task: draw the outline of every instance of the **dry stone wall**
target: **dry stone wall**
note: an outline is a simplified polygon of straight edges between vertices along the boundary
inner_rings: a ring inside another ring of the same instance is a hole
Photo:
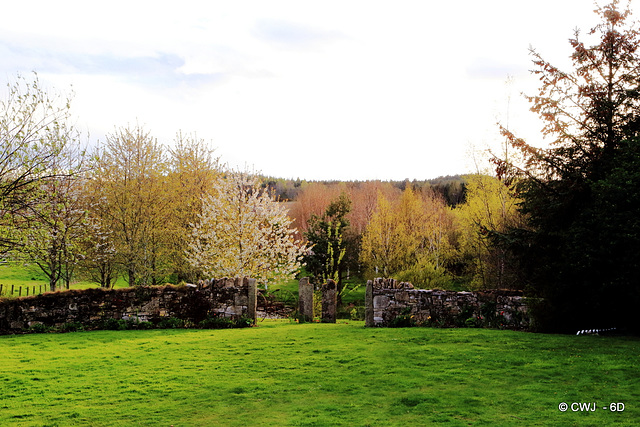
[[[468,292],[414,289],[410,283],[399,282],[393,279],[379,279],[367,282],[365,301],[366,308],[365,315],[366,326],[391,326],[403,324],[411,324],[450,327],[456,326],[497,327],[513,329],[527,329],[530,322],[526,300],[521,291],[495,290]]]
[[[252,279],[224,279],[202,280],[196,285],[178,286],[140,287],[110,290],[98,288],[47,293],[41,295],[12,299],[0,299],[0,333],[5,334],[19,332],[34,325],[39,324],[50,327],[59,327],[66,323],[77,322],[88,325],[109,319],[134,319],[158,323],[164,319],[172,317],[196,323],[210,316],[237,318],[245,316],[256,320],[256,281]]]

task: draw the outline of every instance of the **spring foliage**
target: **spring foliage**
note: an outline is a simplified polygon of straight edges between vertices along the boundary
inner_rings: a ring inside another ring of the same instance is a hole
[[[273,281],[292,278],[301,266],[301,259],[307,248],[294,238],[295,230],[290,228],[292,220],[288,217],[284,206],[275,200],[267,191],[260,188],[257,178],[247,173],[230,171],[224,179],[217,180],[213,185],[211,195],[204,197],[202,211],[192,229],[193,238],[187,249],[187,258],[192,265],[206,275],[212,277],[252,277],[264,284]]]
[[[428,269],[440,271],[451,257],[454,251],[451,233],[452,225],[452,214],[440,198],[431,193],[418,193],[408,186],[397,201],[393,203],[380,193],[377,206],[363,235],[360,259],[370,269],[385,275],[394,275],[413,268],[417,265],[422,269]]]
[[[517,205],[520,201],[506,185],[496,178],[488,175],[477,174],[465,176],[467,195],[465,203],[459,206],[455,211],[459,222],[461,253],[466,258],[467,268],[471,278],[471,288],[497,288],[501,289],[519,286],[514,277],[513,268],[506,250],[498,245],[491,239],[492,235],[507,233],[510,229],[520,226],[523,220],[522,215],[518,212]]]
[[[78,132],[67,123],[70,116],[70,100],[46,91],[35,75],[32,81],[20,76],[15,82],[7,84],[7,94],[0,102],[0,225],[0,254],[4,254],[21,246],[25,230],[32,228],[36,206],[42,202],[44,193],[41,187],[43,183],[70,176],[69,171],[58,167],[67,146],[78,139]]]

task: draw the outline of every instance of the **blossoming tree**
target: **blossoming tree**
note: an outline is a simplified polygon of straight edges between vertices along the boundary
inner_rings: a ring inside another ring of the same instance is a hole
[[[203,209],[192,229],[192,240],[187,250],[187,256],[190,263],[204,274],[211,277],[251,277],[264,284],[274,281],[289,279],[300,269],[302,256],[307,250],[306,246],[294,237],[295,229],[289,228],[293,220],[288,217],[285,207],[277,201],[265,190],[260,188],[257,178],[247,173],[232,171],[214,184],[211,194],[203,199]]]

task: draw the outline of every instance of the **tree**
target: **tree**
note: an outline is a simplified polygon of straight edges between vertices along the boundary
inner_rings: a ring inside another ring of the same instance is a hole
[[[32,205],[30,217],[30,227],[21,231],[22,240],[19,250],[20,254],[37,265],[48,278],[50,291],[55,291],[58,282],[63,281],[67,290],[74,275],[76,266],[84,255],[81,243],[85,236],[86,214],[81,202],[81,186],[83,181],[84,163],[84,151],[77,147],[67,144],[54,163],[50,165],[50,172],[56,176],[41,182],[34,190],[39,193]]]
[[[536,52],[532,51],[541,85],[538,95],[529,97],[533,109],[543,120],[543,135],[553,139],[548,149],[535,148],[503,127],[503,133],[512,147],[522,154],[525,161],[518,165],[506,158],[493,157],[498,176],[511,185],[522,200],[520,211],[527,217],[527,226],[515,228],[508,233],[494,233],[496,244],[506,245],[515,255],[522,270],[522,282],[528,286],[531,295],[542,298],[534,309],[539,327],[548,330],[567,331],[609,325],[640,330],[639,320],[631,315],[639,302],[636,263],[627,257],[618,258],[622,242],[634,249],[640,239],[637,228],[630,221],[613,222],[620,218],[637,217],[640,213],[636,205],[619,200],[613,204],[607,191],[616,192],[622,182],[627,182],[629,200],[636,200],[637,175],[630,167],[635,166],[640,124],[640,57],[638,53],[640,34],[637,28],[629,24],[630,9],[619,10],[618,0],[596,10],[602,21],[588,34],[598,42],[586,47],[577,31],[571,40],[573,71],[564,72],[546,61]]]
[[[220,178],[219,158],[213,155],[214,151],[208,147],[204,140],[199,138],[194,134],[187,136],[178,131],[174,146],[170,151],[168,182],[168,188],[172,195],[171,217],[165,228],[170,233],[170,257],[174,272],[179,280],[193,280],[196,273],[186,258],[185,250],[191,238],[192,225],[198,221],[198,215],[202,215],[202,200],[210,194],[215,182]]]
[[[212,277],[251,277],[266,285],[273,281],[289,279],[299,270],[306,247],[294,238],[295,230],[290,228],[292,221],[287,215],[284,206],[278,202],[265,190],[261,189],[257,178],[247,173],[230,171],[223,179],[219,179],[214,183],[211,194],[204,197],[202,211],[192,229],[192,240],[187,250],[188,261],[203,274]]]
[[[406,263],[405,259],[407,255],[404,224],[397,222],[394,213],[392,206],[388,200],[384,195],[379,194],[376,209],[363,235],[360,257],[362,263],[368,266],[370,270],[375,270],[375,274],[380,273],[386,277],[402,269]]]
[[[421,202],[411,188],[407,187],[398,202],[393,204],[381,193],[379,193],[376,209],[362,237],[361,261],[376,272],[388,277],[409,267],[417,261],[416,256],[421,236],[419,229],[422,220],[421,215],[422,206]]]
[[[368,266],[370,273],[382,274],[387,277],[393,276],[402,280],[411,281],[414,285],[427,287],[444,286],[450,279],[445,270],[451,259],[455,258],[454,229],[453,217],[442,198],[430,190],[416,191],[408,183],[399,200],[392,204],[383,194],[379,194],[377,206],[362,238],[361,261]]]
[[[351,201],[344,191],[341,195],[330,203],[322,216],[313,214],[308,222],[307,230],[304,234],[311,248],[309,252],[304,258],[307,269],[316,279],[324,281],[331,279],[337,283],[339,295],[343,288],[344,259],[346,251],[345,231],[349,225],[349,221],[345,218],[351,209]]]
[[[302,187],[290,209],[292,218],[294,218],[294,225],[303,233],[307,232],[309,221],[313,215],[321,216],[329,204],[339,196],[343,192],[347,190],[345,184],[337,184],[329,185],[318,182],[314,182]]]
[[[107,136],[106,144],[97,151],[95,165],[88,188],[91,216],[100,220],[102,229],[110,230],[119,263],[125,271],[125,276],[130,285],[158,284],[171,270],[170,259],[171,214],[172,198],[168,191],[167,176],[168,163],[162,146],[144,128],[137,127],[117,129],[113,134]]]
[[[342,238],[346,251],[341,263],[348,276],[362,274],[362,265],[360,261],[360,250],[362,236],[375,210],[379,191],[392,202],[399,198],[401,192],[389,182],[374,181],[337,183],[326,184],[316,182],[310,183],[303,183],[294,201],[290,205],[290,214],[294,220],[294,224],[303,235],[308,232],[312,217],[323,218],[330,203],[338,198],[343,193],[351,200],[350,209],[345,219],[350,224],[345,229]],[[311,269],[309,265],[310,260],[307,264],[307,270]],[[317,273],[319,278],[322,278],[322,273]]]
[[[492,176],[480,174],[466,175],[466,199],[465,203],[457,207],[456,212],[460,223],[461,239],[461,252],[469,265],[472,287],[485,289],[490,288],[504,289],[518,286],[516,275],[509,252],[505,247],[494,244],[490,236],[499,233],[505,233],[510,230],[521,226],[521,216],[516,208],[519,201],[503,182]]]
[[[57,95],[52,95],[43,89],[35,73],[32,82],[20,76],[16,82],[7,84],[8,92],[6,98],[0,101],[0,253],[3,254],[19,248],[23,237],[22,232],[29,229],[34,217],[34,207],[38,202],[38,197],[42,196],[41,184],[68,175],[68,172],[54,167],[59,157],[69,142],[77,140],[77,131],[67,123],[70,116],[70,100]]]
[[[436,270],[447,267],[453,260],[457,258],[457,241],[455,217],[444,198],[440,193],[428,188],[421,195],[421,201],[422,217],[420,230],[421,238],[417,255],[420,261],[427,261]]]
[[[98,283],[100,287],[110,289],[117,278],[117,255],[114,241],[113,234],[99,218],[92,217],[88,217],[86,223],[86,237],[81,243],[83,247],[84,257],[81,263],[82,268],[93,282]]]

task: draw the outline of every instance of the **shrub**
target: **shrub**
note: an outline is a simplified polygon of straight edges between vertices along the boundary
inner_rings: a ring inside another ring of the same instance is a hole
[[[135,329],[134,325],[139,322],[122,319],[109,318],[104,320],[98,324],[97,328],[107,330],[124,330]]]
[[[390,321],[388,326],[392,328],[403,327],[409,327],[416,326],[416,321],[415,323],[414,317],[411,313],[411,307],[405,307],[400,314]]]
[[[234,327],[234,323],[232,319],[224,317],[220,317],[214,316],[216,317],[209,317],[199,322],[198,327],[205,329],[225,329]]]
[[[64,323],[64,324],[57,328],[56,328],[58,332],[71,332],[82,331],[84,330],[84,326],[82,323],[78,322],[67,322],[69,323]]]
[[[117,319],[113,318],[109,318],[103,321],[98,325],[98,329],[111,330],[119,330],[120,328],[120,321]]]
[[[235,327],[240,328],[250,327],[254,325],[254,320],[250,318],[245,316],[241,316],[241,317],[235,320]]]
[[[136,329],[145,330],[152,329],[156,326],[151,322],[145,321],[139,321],[141,322],[136,322],[131,326],[135,326]]]
[[[288,317],[291,323],[292,322],[303,323],[307,322],[307,318],[301,314],[300,313],[298,309],[296,309],[290,313]]]
[[[53,329],[52,328],[41,323],[35,323],[30,326],[27,330],[28,332],[37,333],[45,333],[49,332]]]
[[[342,307],[338,307],[337,316],[338,319],[348,319],[353,321],[364,320],[365,314],[365,309],[364,305],[356,305],[353,303]]]
[[[359,320],[361,321],[365,319],[365,308],[362,306],[354,306],[349,312],[350,320],[356,321]]]
[[[160,321],[157,325],[158,328],[163,329],[179,329],[185,327],[185,324],[184,320],[177,318],[173,317],[169,317]]]
[[[463,306],[459,314],[455,316],[455,321],[454,319],[455,326],[459,327],[463,327],[468,326],[467,324],[467,320],[471,318],[475,318],[473,308],[469,306]]]
[[[215,316],[211,316],[198,323],[198,327],[204,329],[219,329],[238,328],[251,327],[253,324],[253,319],[243,316],[239,318],[235,319],[225,317]]]
[[[482,325],[482,318],[472,317],[465,319],[465,327],[472,328],[481,327]]]
[[[444,268],[435,266],[429,262],[422,262],[416,264],[410,268],[394,275],[394,278],[402,282],[411,282],[416,288],[429,289],[445,289],[449,288],[452,281],[452,277]]]

